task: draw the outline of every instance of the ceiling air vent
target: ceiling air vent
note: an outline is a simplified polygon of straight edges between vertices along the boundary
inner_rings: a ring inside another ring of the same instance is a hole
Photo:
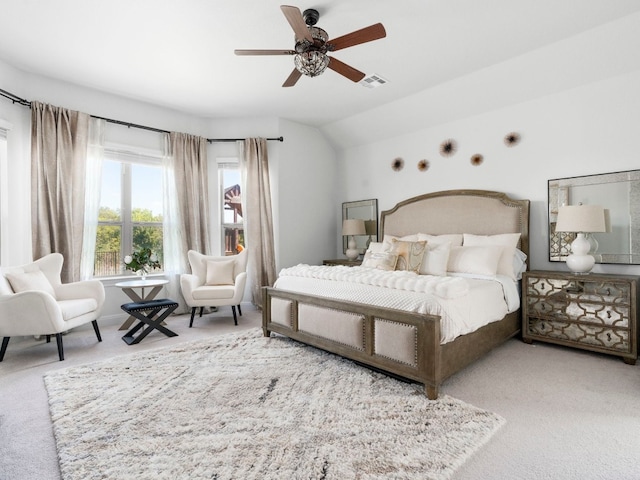
[[[368,88],[374,88],[378,87],[387,83],[387,80],[379,76],[380,75],[373,74],[373,75],[366,77],[358,83]]]

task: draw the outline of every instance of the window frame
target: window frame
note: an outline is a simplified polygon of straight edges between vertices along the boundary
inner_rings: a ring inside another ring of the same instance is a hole
[[[241,231],[244,238],[244,215],[241,222],[229,223],[225,222],[225,197],[224,170],[237,170],[241,175],[240,168],[240,163],[238,157],[221,157],[216,159],[216,163],[218,176],[218,185],[217,194],[219,206],[219,222],[217,222],[220,229],[220,255],[232,255],[237,252],[231,252],[226,250],[226,233],[227,229],[236,229]],[[240,180],[240,193],[242,199],[242,185]],[[244,241],[240,244],[244,247]]]
[[[120,164],[120,221],[101,221],[98,217],[97,230],[102,226],[114,226],[120,228],[120,246],[119,259],[122,259],[133,251],[134,228],[139,227],[158,227],[163,230],[163,222],[146,222],[134,221],[132,217],[133,205],[133,165],[144,165],[154,167],[162,170],[163,166],[162,159],[162,152],[137,149],[131,147],[112,146],[105,148],[103,162],[111,162]],[[105,275],[96,275],[94,269],[94,277],[101,279],[116,276],[130,276],[134,273],[126,270],[122,261],[119,264],[118,273],[109,273]],[[162,273],[161,269],[153,273]],[[164,221],[165,216],[163,210],[162,215]],[[96,255],[98,253],[96,244]]]

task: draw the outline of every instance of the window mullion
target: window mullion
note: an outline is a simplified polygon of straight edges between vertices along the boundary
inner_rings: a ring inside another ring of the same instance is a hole
[[[133,252],[133,236],[132,213],[132,171],[131,164],[122,162],[122,221],[123,225],[122,230],[122,243],[121,247],[124,251],[120,253],[123,258],[128,252]]]

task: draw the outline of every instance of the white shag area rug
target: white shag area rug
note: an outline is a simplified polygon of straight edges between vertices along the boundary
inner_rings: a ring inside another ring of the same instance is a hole
[[[170,348],[148,351],[48,373],[45,378],[63,480],[119,479],[241,479],[446,479],[496,432],[505,421],[499,416],[447,396],[431,401],[424,396],[422,386],[405,383],[329,354],[282,337],[264,338],[258,329],[238,335],[226,335],[203,341],[186,343]]]

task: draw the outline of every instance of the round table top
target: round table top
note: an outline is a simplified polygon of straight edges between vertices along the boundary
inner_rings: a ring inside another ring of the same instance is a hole
[[[170,282],[166,279],[162,279],[158,278],[158,279],[133,280],[120,282],[115,284],[116,287],[125,288],[141,288],[158,286],[167,284]]]

